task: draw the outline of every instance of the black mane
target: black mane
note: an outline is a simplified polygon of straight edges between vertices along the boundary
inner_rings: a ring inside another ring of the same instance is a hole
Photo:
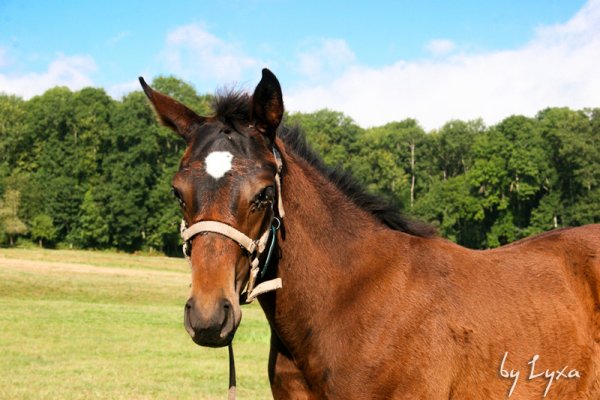
[[[212,108],[215,114],[216,119],[230,126],[235,127],[241,124],[250,124],[251,104],[251,97],[246,93],[233,90],[225,90],[217,93],[212,102]]]
[[[317,170],[342,192],[351,201],[359,207],[370,213],[385,225],[392,229],[421,237],[431,237],[437,234],[436,228],[429,224],[411,219],[402,214],[398,206],[383,197],[369,193],[348,173],[338,168],[331,168],[325,165],[320,157],[311,149],[299,127],[288,127],[283,124],[278,130],[277,135],[293,153],[302,158]],[[251,97],[245,93],[233,91],[227,91],[216,96],[213,103],[213,109],[215,113],[215,118],[234,127],[238,125],[250,123]]]

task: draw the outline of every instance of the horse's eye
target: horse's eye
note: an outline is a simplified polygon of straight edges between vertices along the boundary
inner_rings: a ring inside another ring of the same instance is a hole
[[[184,207],[185,205],[185,203],[182,198],[181,195],[178,190],[174,187],[172,187],[172,192],[173,196],[177,199],[181,207]]]
[[[267,186],[267,187],[263,189],[259,196],[261,201],[265,201],[269,202],[273,201],[273,197],[275,197],[275,188],[272,187],[274,186]]]
[[[267,201],[272,201],[274,197],[274,188],[273,186],[269,186],[267,187],[261,191],[260,196],[262,200]]]
[[[275,195],[275,190],[273,186],[269,186],[260,191],[260,193],[256,195],[252,203],[252,207],[253,211],[264,208],[266,206],[272,203]]]

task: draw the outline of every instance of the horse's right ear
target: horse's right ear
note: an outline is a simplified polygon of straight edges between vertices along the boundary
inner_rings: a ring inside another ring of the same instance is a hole
[[[270,139],[271,143],[274,143],[277,128],[281,122],[283,116],[284,108],[280,83],[272,72],[266,68],[262,70],[262,76],[261,80],[257,86],[252,97],[252,117],[255,127],[266,136]]]
[[[156,91],[149,86],[141,76],[139,80],[144,92],[152,104],[162,124],[170,128],[176,132],[188,142],[194,126],[199,125],[205,122],[206,118],[198,115],[193,111],[184,105],[170,97]]]

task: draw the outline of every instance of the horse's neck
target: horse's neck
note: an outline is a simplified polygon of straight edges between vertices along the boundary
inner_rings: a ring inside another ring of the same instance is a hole
[[[285,239],[281,243],[283,253],[281,274],[290,274],[302,273],[303,277],[309,274],[315,278],[323,275],[332,278],[339,274],[347,275],[355,264],[360,264],[361,246],[373,245],[372,235],[376,232],[387,231],[370,214],[353,203],[336,187],[312,167],[300,160],[290,160],[283,189],[283,201],[286,212],[285,225]],[[311,261],[317,264],[308,264],[303,261]]]
[[[343,302],[342,297],[352,296],[353,289],[370,276],[368,268],[374,268],[373,255],[384,253],[384,246],[389,251],[390,240],[394,240],[397,249],[403,245],[397,242],[399,237],[376,221],[370,214],[353,203],[331,183],[315,169],[302,160],[288,156],[286,162],[286,172],[282,186],[283,202],[286,214],[284,221],[285,237],[280,243],[282,255],[278,267],[278,274],[283,280],[283,289],[277,291],[275,296],[265,296],[260,303],[283,341],[300,339],[318,328],[311,326],[325,313],[336,308],[336,303]],[[291,347],[303,346],[301,343],[287,343]]]

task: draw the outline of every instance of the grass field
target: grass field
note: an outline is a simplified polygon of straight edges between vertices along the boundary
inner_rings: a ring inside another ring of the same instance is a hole
[[[193,343],[183,328],[183,306],[188,294],[189,270],[184,260],[88,251],[0,249],[0,399],[226,399],[228,376],[227,349],[203,349]],[[271,399],[267,375],[268,327],[258,304],[243,307],[242,322],[234,341],[238,379],[238,399]]]

